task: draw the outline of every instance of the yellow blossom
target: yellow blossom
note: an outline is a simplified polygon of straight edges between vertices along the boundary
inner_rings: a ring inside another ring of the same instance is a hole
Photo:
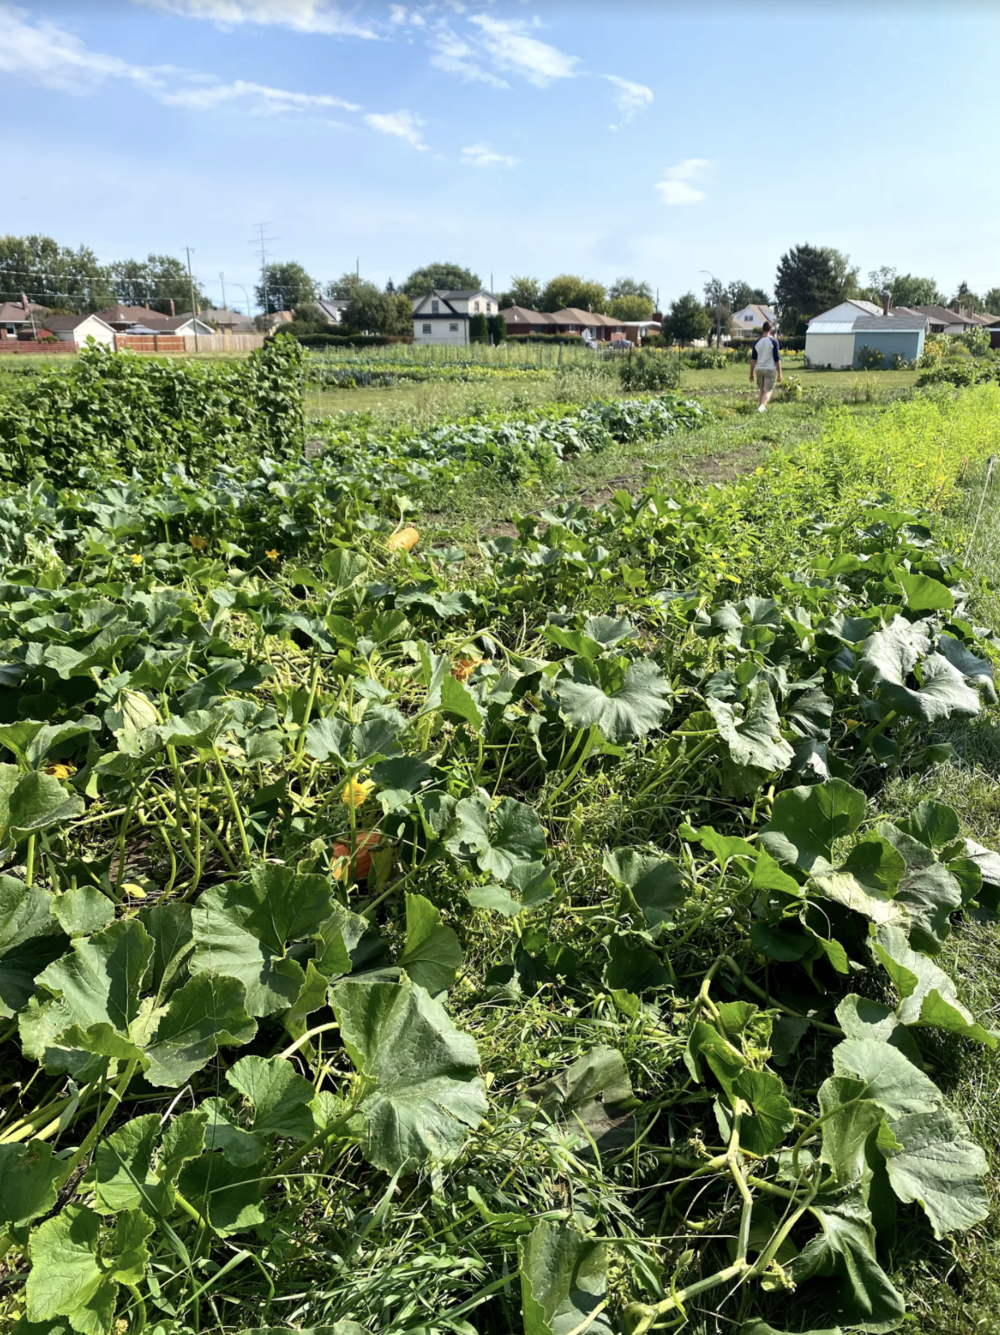
[[[135,898],[143,899],[147,897],[146,891],[139,885],[135,883],[130,882],[123,885],[123,889],[130,897]]]
[[[477,666],[483,664],[486,660],[482,658],[461,657],[454,660],[451,670],[451,676],[461,682],[467,681]]]
[[[45,766],[45,773],[60,780],[66,780],[76,771],[76,767],[70,762],[55,762]]]
[[[197,551],[204,551],[207,547],[207,543],[205,539],[198,535],[191,535],[189,538],[190,545]]]
[[[273,562],[279,561],[280,554],[277,549],[271,549],[264,552],[267,559]]]
[[[345,806],[362,806],[376,786],[374,782],[349,779],[342,790],[342,801]]]
[[[140,554],[132,554],[130,557],[130,561],[133,566],[141,566],[143,563],[143,556]]]

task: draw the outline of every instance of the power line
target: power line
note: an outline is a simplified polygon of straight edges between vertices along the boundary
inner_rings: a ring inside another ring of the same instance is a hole
[[[266,229],[274,224],[267,222],[263,222],[252,225],[259,233],[259,237],[252,240],[249,244],[257,247],[260,259],[261,277],[262,308],[265,314],[268,314],[267,286],[267,245],[281,238],[265,235]]]

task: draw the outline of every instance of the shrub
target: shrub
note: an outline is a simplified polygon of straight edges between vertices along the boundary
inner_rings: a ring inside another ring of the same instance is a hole
[[[489,336],[489,331],[487,318],[482,312],[471,316],[469,322],[469,343],[484,344],[488,342]]]
[[[628,392],[659,392],[675,388],[680,384],[681,370],[680,361],[676,356],[656,350],[646,350],[638,352],[633,352],[622,358],[618,365],[621,387]]]
[[[961,342],[971,355],[978,358],[988,355],[991,349],[990,336],[986,329],[981,327],[969,330],[961,336]]]
[[[893,353],[890,359],[889,365],[889,369],[896,371],[909,369],[913,364],[899,353]]]
[[[867,371],[872,371],[885,369],[885,356],[879,349],[874,349],[866,345],[863,345],[855,351],[855,363],[858,368]]]

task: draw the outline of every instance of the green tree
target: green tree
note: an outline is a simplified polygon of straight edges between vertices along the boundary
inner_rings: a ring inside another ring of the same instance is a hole
[[[188,312],[191,307],[191,285],[186,264],[175,256],[150,254],[145,260],[126,260],[115,262],[110,266],[117,302],[124,305],[150,306],[154,310],[164,314],[169,313],[172,299],[177,313]],[[211,302],[195,282],[194,295],[197,307],[210,306]]]
[[[963,280],[960,284],[952,300],[968,310],[979,311],[983,309],[983,300],[968,287],[967,283]]]
[[[651,319],[653,312],[653,302],[652,297],[638,294],[623,294],[611,299],[608,305],[608,314],[621,321],[639,321]]]
[[[646,282],[636,280],[628,276],[623,276],[615,279],[607,290],[608,299],[612,301],[624,297],[641,297],[652,303],[653,299],[652,287]]]
[[[1000,315],[1000,287],[995,287],[987,290],[983,297],[983,309],[987,313]]]
[[[412,297],[426,294],[434,290],[478,290],[481,286],[481,280],[477,274],[456,264],[447,262],[435,262],[412,271],[403,285],[403,290]]]
[[[261,280],[255,287],[256,303],[267,313],[290,310],[296,306],[314,301],[318,290],[318,284],[306,271],[303,266],[295,262],[280,262],[266,265]]]
[[[408,297],[401,294],[388,294],[372,283],[364,282],[356,286],[347,306],[343,311],[341,323],[346,332],[363,334],[392,335],[412,332],[412,305]]]
[[[585,280],[577,276],[564,274],[551,278],[544,288],[539,309],[546,312],[552,312],[571,307],[577,309],[603,312],[607,299],[607,294],[602,284]]]
[[[502,315],[492,315],[487,318],[487,329],[489,337],[495,345],[505,341],[507,331],[506,322]]]
[[[355,271],[346,271],[338,278],[327,282],[324,288],[324,294],[327,299],[333,299],[347,300],[351,298],[357,288],[364,282]]]
[[[857,293],[857,269],[849,266],[849,257],[832,248],[805,244],[793,247],[780,258],[776,276],[775,293],[783,330],[791,334],[800,322],[836,305]]]
[[[537,279],[529,276],[512,276],[510,288],[499,295],[499,305],[501,309],[517,306],[531,310],[538,310],[538,304],[541,300],[541,286]]]
[[[889,291],[893,306],[944,305],[946,298],[932,278],[923,278],[910,274],[900,274],[893,267],[883,266],[868,273],[868,286],[860,290],[859,297],[880,303],[885,292]]]
[[[62,246],[51,237],[34,234],[22,237],[8,235],[0,236],[0,301],[20,301],[23,293],[29,301],[48,307],[80,312],[102,308],[115,302],[114,288],[109,268],[100,264],[92,250],[82,246],[75,250]]]
[[[324,311],[314,302],[308,302],[297,305],[292,312],[293,320],[297,325],[308,326],[316,332],[333,332],[329,319]]]
[[[489,328],[486,314],[478,313],[471,316],[469,322],[469,342],[485,344],[489,338]]]
[[[757,304],[767,306],[771,305],[771,296],[766,290],[752,287],[743,280],[736,280],[727,285],[726,292],[730,310],[739,311],[752,304]]]
[[[693,340],[707,337],[712,326],[710,317],[705,308],[692,291],[673,301],[662,325],[662,332],[665,338],[684,344]]]

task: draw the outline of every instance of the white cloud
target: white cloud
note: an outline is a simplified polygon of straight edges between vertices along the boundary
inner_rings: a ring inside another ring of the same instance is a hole
[[[445,22],[440,22],[428,39],[428,45],[432,53],[430,63],[437,68],[458,75],[464,82],[482,82],[497,88],[505,89],[510,87],[509,83],[483,67],[483,61],[487,58],[483,52],[457,33]]]
[[[529,82],[541,88],[558,79],[576,77],[579,73],[580,60],[530,35],[528,25],[522,20],[500,20],[486,14],[471,15],[469,22],[477,25],[481,33],[479,44],[483,50],[500,68],[521,75]]]
[[[249,82],[238,80],[233,83],[191,87],[160,95],[159,100],[168,105],[177,105],[201,111],[246,98],[257,104],[251,109],[258,113],[271,114],[320,108],[336,108],[354,111],[361,110],[359,105],[331,95],[298,93]]]
[[[604,75],[603,78],[613,84],[619,89],[616,104],[621,117],[620,126],[628,123],[636,113],[652,104],[654,97],[652,90],[646,86],[614,75]],[[609,127],[617,130],[618,125]]]
[[[405,139],[415,150],[426,151],[427,145],[422,142],[421,128],[426,122],[407,109],[393,113],[371,113],[364,117],[365,122],[376,131]]]
[[[416,10],[409,10],[402,4],[390,4],[390,24],[394,26],[403,26],[408,25],[416,27],[424,27],[426,21],[421,13]]]
[[[163,86],[163,75],[167,70],[133,65],[117,57],[89,50],[79,38],[47,20],[35,20],[26,10],[0,3],[0,71],[35,85],[80,95],[93,91],[109,78],[127,80],[152,92]]]
[[[461,161],[463,165],[480,166],[502,165],[513,168],[521,160],[513,156],[496,153],[487,145],[478,143],[461,149]]]
[[[350,36],[372,39],[378,35],[370,28],[361,26],[352,18],[341,13],[326,0],[131,0],[136,4],[185,17],[208,20],[224,27],[234,27],[243,24],[284,27],[303,33]]]
[[[685,160],[668,169],[661,180],[654,185],[654,189],[658,192],[663,203],[670,206],[691,204],[699,202],[705,198],[705,193],[690,182],[699,179],[712,164],[710,160],[693,158]]]

